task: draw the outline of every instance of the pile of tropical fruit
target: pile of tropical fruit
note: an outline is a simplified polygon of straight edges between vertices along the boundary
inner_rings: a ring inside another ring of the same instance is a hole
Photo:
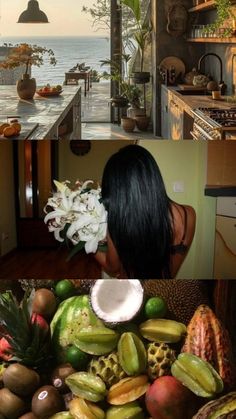
[[[0,294],[0,419],[32,419],[36,418],[69,419],[142,419],[146,418],[161,419],[199,419],[236,418],[236,395],[235,364],[233,359],[231,343],[227,332],[210,307],[204,304],[199,305],[190,321],[186,324],[168,317],[168,302],[160,295],[149,297],[145,292],[141,283],[136,280],[97,280],[86,294],[82,288],[76,288],[72,281],[63,280],[56,283],[54,287],[30,289],[19,302],[10,290]]]
[[[21,125],[18,120],[19,119],[13,119],[8,122],[6,122],[0,123],[0,136],[7,137],[5,138],[10,137],[17,136],[20,134],[21,130]]]

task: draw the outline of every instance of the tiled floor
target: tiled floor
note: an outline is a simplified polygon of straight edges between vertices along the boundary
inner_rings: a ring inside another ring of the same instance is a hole
[[[82,139],[91,140],[102,139],[100,140],[111,139],[132,139],[136,140],[143,139],[157,139],[152,132],[142,132],[137,130],[132,133],[127,133],[117,124],[110,123],[110,83],[102,81],[98,83],[93,83],[93,85],[86,97],[82,93]]]

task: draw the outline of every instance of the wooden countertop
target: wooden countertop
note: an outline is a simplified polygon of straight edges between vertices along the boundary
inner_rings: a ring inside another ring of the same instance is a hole
[[[81,88],[77,86],[63,86],[63,91],[59,96],[43,97],[36,94],[32,100],[23,100],[18,97],[16,90],[16,86],[12,85],[0,86],[0,122],[6,122],[6,117],[20,117],[19,120],[23,128],[24,124],[38,124],[37,128],[33,132],[28,138],[30,140],[53,139],[57,138],[56,132],[58,127],[69,112],[75,102],[80,101]]]
[[[197,108],[202,107],[215,107],[223,109],[227,109],[232,107],[236,107],[236,103],[231,103],[227,101],[227,97],[226,95],[224,100],[213,100],[210,95],[183,95],[177,91],[180,90],[177,86],[167,86],[163,85],[163,88],[172,93],[175,98],[183,107],[186,112],[192,116],[192,111]]]

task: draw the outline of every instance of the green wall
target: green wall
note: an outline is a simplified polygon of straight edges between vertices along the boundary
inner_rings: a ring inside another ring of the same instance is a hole
[[[181,142],[175,142],[144,140],[139,143],[149,150],[155,158],[161,170],[168,194],[170,198],[177,202],[193,206],[196,212],[197,218],[195,236],[190,250],[178,274],[178,278],[187,279],[185,278],[211,279],[213,276],[213,260],[214,246],[215,224],[215,211],[216,199],[211,197],[204,196],[204,189],[206,181],[207,157],[207,142],[189,142],[185,141]],[[173,181],[184,181],[184,193],[177,193],[173,191]]]

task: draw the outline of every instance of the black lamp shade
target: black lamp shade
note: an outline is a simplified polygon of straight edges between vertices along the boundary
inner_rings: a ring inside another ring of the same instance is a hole
[[[39,5],[37,0],[29,0],[28,5],[26,10],[21,13],[21,15],[20,15],[17,23],[48,23],[48,19],[45,13],[39,9]]]

